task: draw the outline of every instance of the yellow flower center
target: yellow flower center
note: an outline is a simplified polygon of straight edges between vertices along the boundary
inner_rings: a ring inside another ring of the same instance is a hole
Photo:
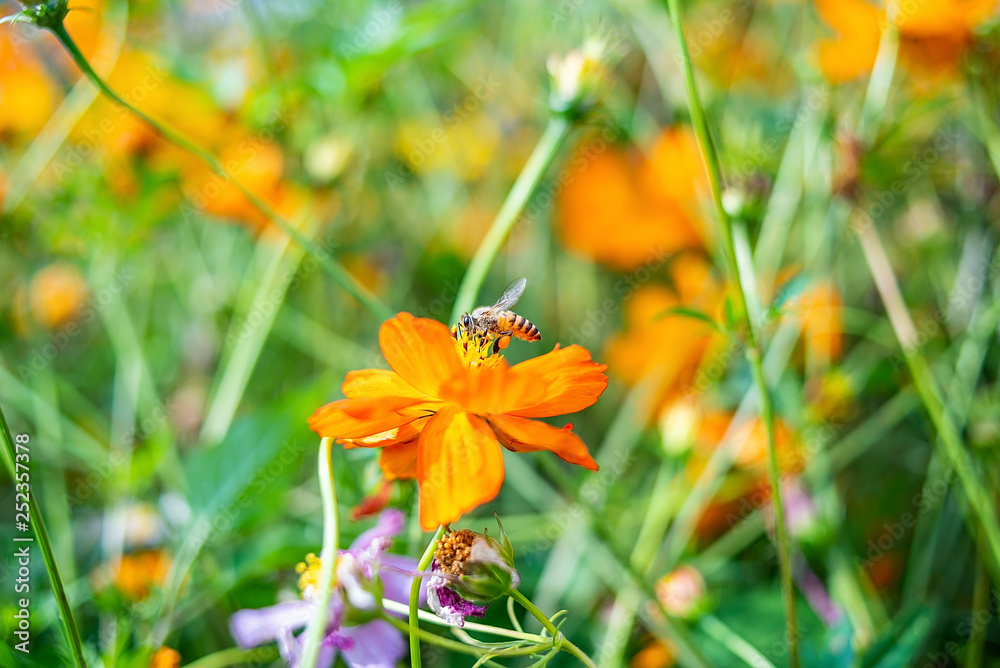
[[[490,368],[499,365],[504,357],[499,353],[500,346],[495,346],[495,339],[487,336],[470,335],[468,331],[456,325],[452,327],[452,333],[456,341],[456,348],[460,357],[465,365],[469,367]]]
[[[313,553],[308,553],[305,558],[305,561],[297,564],[295,570],[299,575],[298,586],[304,597],[315,592],[319,583],[322,560]],[[336,587],[336,581],[335,570],[334,577],[331,581],[331,587]],[[336,560],[334,566],[336,569]]]

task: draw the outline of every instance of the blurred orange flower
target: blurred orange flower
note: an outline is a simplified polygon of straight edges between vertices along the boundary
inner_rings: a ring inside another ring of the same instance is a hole
[[[675,656],[673,651],[658,640],[650,639],[648,643],[633,657],[630,663],[630,668],[672,668],[675,664]]]
[[[703,257],[684,255],[674,261],[670,269],[674,289],[658,284],[651,284],[640,288],[626,301],[624,313],[625,330],[611,339],[606,352],[613,373],[629,384],[636,384],[652,374],[659,374],[657,394],[654,407],[658,409],[691,387],[698,371],[710,350],[724,343],[725,337],[707,323],[687,316],[668,315],[668,309],[679,307],[693,308],[716,318],[724,297],[724,288],[712,275],[711,267]]]
[[[29,299],[34,319],[45,327],[51,329],[64,324],[75,317],[89,292],[85,279],[79,270],[73,265],[65,263],[54,263],[38,271],[31,280],[29,291]]]
[[[457,337],[442,323],[402,313],[382,324],[379,337],[382,352],[392,370],[368,369],[349,373],[341,389],[347,398],[322,406],[310,419],[310,425],[320,436],[334,438],[348,447],[381,447],[380,464],[388,478],[416,478],[419,485],[421,527],[428,530],[457,520],[462,514],[496,497],[505,478],[501,445],[514,452],[549,450],[568,462],[594,470],[598,468],[584,444],[569,425],[561,429],[531,419],[577,412],[594,404],[607,385],[606,366],[593,362],[588,351],[577,345],[562,348],[510,367],[500,354],[490,354],[490,344],[480,345],[463,335]]]
[[[171,648],[163,646],[159,648],[150,659],[149,668],[178,668],[180,665],[181,656],[179,652]]]
[[[126,597],[133,600],[140,600],[148,596],[153,587],[163,583],[171,565],[171,558],[163,549],[152,549],[123,555],[117,567],[112,572],[114,586]]]
[[[41,61],[34,57],[27,45],[18,42],[24,42],[11,26],[4,26],[0,33],[0,141],[22,140],[34,136],[51,116],[58,98],[56,87],[47,74]]]
[[[698,211],[699,194],[706,186],[705,174],[694,136],[689,129],[677,127],[665,130],[646,156],[638,156],[607,145],[601,137],[578,149],[571,162],[576,169],[566,180],[557,200],[558,234],[568,248],[619,269],[629,270],[683,249],[703,247],[704,231]]]
[[[894,20],[899,32],[901,62],[916,75],[942,75],[954,69],[972,40],[974,30],[997,11],[996,0],[925,0],[921,2],[895,3]],[[850,81],[871,71],[878,51],[886,9],[862,0],[814,0],[819,15],[837,34],[836,38],[818,43],[818,55],[820,67],[827,78],[836,84]]]
[[[828,363],[838,358],[842,350],[843,343],[842,302],[839,292],[833,284],[826,282],[812,284],[788,305],[787,309],[790,314],[801,318],[803,328],[802,337],[805,343],[807,358],[812,362]]]

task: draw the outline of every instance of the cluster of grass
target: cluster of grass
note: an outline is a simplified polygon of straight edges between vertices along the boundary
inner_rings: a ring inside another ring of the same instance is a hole
[[[12,433],[29,439],[31,495],[46,525],[52,560],[34,543],[31,567],[31,654],[17,652],[14,547],[1,558],[1,665],[72,665],[75,652],[93,667],[269,665],[279,661],[277,648],[234,649],[230,615],[296,595],[295,565],[323,542],[323,509],[309,414],[335,398],[347,371],[386,366],[377,344],[380,323],[399,310],[451,324],[468,303],[489,303],[513,277],[527,276],[528,290],[516,309],[542,330],[542,344],[514,341],[504,353],[514,362],[575,342],[609,365],[610,386],[595,406],[568,418],[601,467],[595,474],[544,453],[504,454],[506,481],[499,496],[460,520],[478,531],[498,513],[514,546],[523,591],[546,616],[568,609],[559,629],[600,666],[1000,666],[995,583],[1000,582],[997,454],[1000,438],[997,229],[1000,159],[995,8],[985,1],[891,2],[888,10],[866,2],[729,0],[511,2],[157,2],[82,0],[67,16],[65,37],[23,21],[0,25],[0,249],[0,402]],[[378,493],[412,518],[392,551],[419,557],[430,538],[418,524],[414,481],[384,482],[376,450],[332,448],[332,471],[340,506],[341,546],[372,524],[351,511]],[[0,542],[15,546],[15,485],[4,480]],[[424,666],[472,665],[476,659],[424,643]],[[566,653],[496,660],[511,666],[577,664]],[[508,610],[494,604],[483,623],[510,627]],[[562,58],[573,51],[587,65],[575,74]],[[579,50],[596,38],[604,45],[598,58]],[[584,87],[561,99],[567,79]],[[771,510],[780,489],[784,522]],[[5,16],[23,7],[0,1]]]

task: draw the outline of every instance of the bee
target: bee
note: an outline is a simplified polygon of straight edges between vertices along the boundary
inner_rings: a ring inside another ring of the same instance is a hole
[[[483,339],[494,337],[493,350],[494,355],[507,344],[512,336],[527,341],[540,341],[542,337],[537,327],[527,319],[510,310],[522,296],[526,285],[526,278],[520,278],[510,284],[491,307],[482,306],[475,309],[469,314],[463,315],[460,322],[462,329],[472,336]]]

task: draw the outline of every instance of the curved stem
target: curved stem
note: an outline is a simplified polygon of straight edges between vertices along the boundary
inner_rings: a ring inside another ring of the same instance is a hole
[[[544,615],[526,596],[516,589],[511,589],[508,595],[515,600],[534,616],[551,635],[556,646],[575,656],[579,661],[589,668],[597,668],[596,664],[587,654],[561,634],[549,618]]]
[[[352,276],[322,248],[299,231],[233,176],[213,154],[198,146],[178,131],[161,122],[155,120],[129,103],[115,92],[95,71],[60,22],[59,23],[50,29],[86,77],[107,97],[141,119],[168,141],[199,158],[216,174],[237,187],[256,209],[277,225],[313,257],[330,277],[378,318],[385,320],[392,316],[392,312]]]
[[[472,622],[466,620],[461,628],[465,631],[470,631],[484,633],[537,643],[547,642],[547,638],[543,636]],[[428,611],[418,610],[418,618],[423,621],[448,628],[457,628],[455,624],[450,623]],[[397,602],[390,599],[382,599],[382,605],[384,609],[390,612],[402,614],[407,614],[409,610],[408,605]]]
[[[434,634],[418,627],[416,629],[389,614],[382,617],[396,628],[410,636],[411,640],[415,636],[431,644],[457,652],[477,656],[481,656],[488,653],[497,656],[514,656],[529,655],[550,648],[551,644],[547,638],[545,643],[536,644],[502,650],[492,651],[472,646]]]
[[[332,591],[332,584],[338,552],[339,530],[339,520],[336,495],[331,464],[332,439],[322,438],[319,450],[319,471],[320,489],[323,505],[324,527],[320,574],[315,610],[306,631],[302,659],[299,665],[303,668],[314,668],[326,629]]]
[[[450,322],[457,322],[461,315],[471,310],[489,269],[527,202],[544,175],[567,136],[573,122],[561,115],[553,115],[543,134],[513,186],[485,237],[478,248],[468,268],[458,291]]]
[[[682,61],[690,115],[708,174],[714,207],[719,221],[720,233],[727,273],[736,293],[738,313],[745,324],[747,345],[745,352],[760,402],[760,414],[765,426],[768,448],[768,470],[772,499],[783,596],[786,618],[786,638],[789,650],[789,665],[795,668],[799,665],[798,648],[798,634],[795,610],[795,593],[791,570],[789,547],[782,501],[774,435],[774,411],[771,396],[764,377],[760,344],[750,313],[747,296],[741,281],[732,222],[722,202],[722,177],[717,153],[711,139],[706,117],[698,93],[691,60],[683,30],[678,0],[667,0]]]
[[[83,654],[82,645],[78,627],[59,572],[55,557],[44,523],[41,511],[29,486],[27,495],[31,522],[52,586],[54,597],[58,605],[68,643],[76,666],[80,668],[86,668],[87,664]],[[15,485],[17,485],[17,454],[14,440],[3,412],[0,407],[0,437],[3,441],[3,454],[4,462]],[[24,547],[29,547],[30,540],[25,542]]]
[[[419,593],[422,580],[416,576],[412,581],[408,610],[408,630],[411,659],[411,668],[421,668],[419,616]],[[418,562],[417,571],[423,571],[427,569],[433,558],[437,543],[444,531],[444,526],[439,526]]]

